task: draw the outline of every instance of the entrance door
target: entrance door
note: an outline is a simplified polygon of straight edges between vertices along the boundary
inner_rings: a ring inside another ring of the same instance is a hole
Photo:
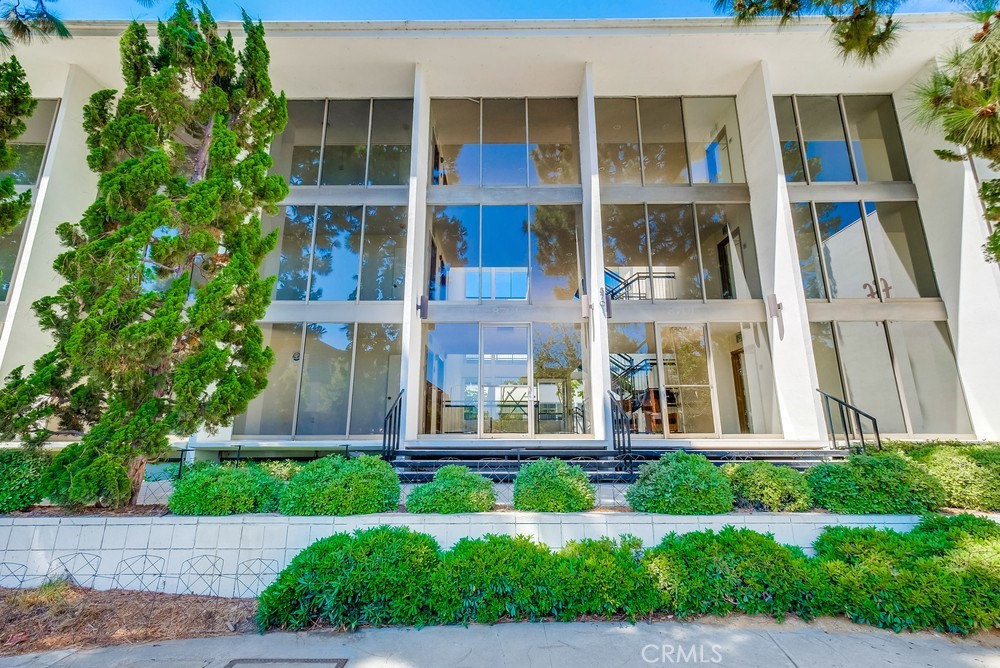
[[[482,327],[481,364],[481,432],[483,436],[496,438],[517,435],[534,436],[535,400],[531,376],[529,327],[525,325],[484,326]]]

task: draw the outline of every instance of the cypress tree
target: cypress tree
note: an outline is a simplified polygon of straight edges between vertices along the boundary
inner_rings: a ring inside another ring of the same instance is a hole
[[[54,349],[37,361],[28,376],[19,368],[0,392],[0,420],[30,445],[46,441],[54,417],[65,431],[78,432],[83,438],[57,456],[44,481],[49,498],[59,503],[117,505],[136,501],[146,461],[168,450],[169,438],[227,425],[264,388],[273,356],[256,321],[263,317],[275,279],[259,277],[259,264],[276,243],[276,233],[262,234],[260,211],[272,212],[289,191],[282,177],[269,174],[268,144],[287,122],[286,99],[272,90],[263,26],[244,15],[245,44],[239,51],[230,32],[223,37],[204,3],[196,12],[181,0],[168,20],[158,23],[155,49],[145,26],[133,21],[120,41],[124,91],[105,90],[95,93],[83,110],[90,168],[99,175],[97,196],[77,223],[63,223],[57,230],[65,249],[53,266],[66,283],[56,293],[33,304],[41,326],[54,336]]]

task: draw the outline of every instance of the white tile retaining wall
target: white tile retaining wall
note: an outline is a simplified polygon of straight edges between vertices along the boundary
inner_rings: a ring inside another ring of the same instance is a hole
[[[122,517],[0,518],[0,587],[36,586],[51,577],[69,572],[79,584],[104,589],[116,588],[247,597],[256,596],[298,552],[316,540],[334,533],[382,525],[404,526],[431,535],[446,549],[463,537],[480,537],[488,533],[527,535],[555,549],[574,539],[633,534],[650,547],[660,542],[665,535],[733,525],[773,534],[776,540],[811,551],[811,546],[824,527],[832,525],[867,526],[909,531],[920,521],[917,515],[838,515],[822,513],[736,513],[708,516],[679,516],[610,512],[568,514],[552,513],[495,512],[451,515],[416,515],[397,513],[343,517],[288,517],[277,515],[249,515],[222,517]]]

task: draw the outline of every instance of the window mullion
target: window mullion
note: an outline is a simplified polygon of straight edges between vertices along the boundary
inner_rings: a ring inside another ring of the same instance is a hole
[[[843,100],[843,96],[839,95],[836,97],[838,104],[838,108],[840,113],[850,161],[855,183],[860,183],[860,173],[858,168],[846,112],[846,108]]]
[[[306,336],[309,322],[300,323],[302,330],[300,337],[299,355],[300,355],[298,374],[295,388],[291,432],[291,438],[295,441],[297,434],[299,408],[302,389],[302,385],[304,380],[304,369],[307,362],[306,349]]]
[[[329,120],[329,99],[325,99],[324,103],[323,124],[321,130],[319,153],[319,163],[317,171],[317,186],[323,184],[323,177],[325,153],[326,139]]]
[[[831,284],[828,275],[827,267],[823,250],[823,239],[819,227],[818,213],[815,202],[810,201],[808,204],[812,224],[815,243],[817,259],[820,269],[821,276],[827,301],[831,303],[834,297],[832,293]]]
[[[793,117],[793,121],[798,141],[800,154],[803,168],[804,180],[807,185],[812,183],[812,178],[808,163],[808,157],[804,135],[802,128],[802,123],[798,105],[798,98],[794,95],[790,97],[792,105]]]
[[[366,187],[369,185],[370,175],[371,150],[372,140],[373,111],[374,99],[369,99],[369,110],[368,127],[366,153],[366,158],[365,173],[363,185]]]
[[[355,322],[353,325],[353,332],[354,334],[352,342],[351,358],[350,373],[348,386],[347,409],[345,425],[345,435],[352,435],[351,428],[353,405],[353,392],[356,370],[356,357],[358,346],[358,341],[359,323]]]

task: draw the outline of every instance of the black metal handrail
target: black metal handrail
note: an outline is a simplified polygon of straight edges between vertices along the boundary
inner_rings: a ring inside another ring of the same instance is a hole
[[[632,454],[631,429],[631,422],[629,414],[622,407],[619,399],[614,392],[609,391],[608,394],[610,399],[612,424],[612,442],[617,458],[628,473],[634,473],[634,458]]]
[[[836,405],[843,431],[845,444],[847,448],[861,454],[866,452],[865,432],[863,427],[862,418],[870,420],[878,450],[882,451],[882,446],[877,419],[873,416],[843,400],[818,389],[817,390],[824,400],[824,405],[832,447],[837,448],[838,431],[834,421],[834,409],[831,405],[831,401]],[[856,448],[851,445],[855,439],[859,442]]]
[[[620,282],[608,289],[608,294],[612,300],[616,300],[623,299],[622,294],[624,293],[624,300],[637,299],[647,299],[648,295],[643,287],[643,281],[650,281],[650,289],[652,289],[652,281],[658,279],[676,279],[676,272],[638,272],[629,276],[627,279],[623,279],[612,272],[606,271],[606,275],[610,273]],[[632,288],[638,286],[638,289],[633,293]]]
[[[403,405],[401,401],[405,391],[401,389],[395,400],[385,416],[383,426],[382,459],[390,463],[394,461],[399,451],[402,410]]]

